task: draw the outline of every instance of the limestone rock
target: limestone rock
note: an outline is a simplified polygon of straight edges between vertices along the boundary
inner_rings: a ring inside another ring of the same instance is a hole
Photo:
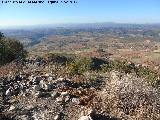
[[[65,98],[65,102],[68,102],[70,100],[70,96],[68,94]]]
[[[89,117],[91,116],[83,116],[79,119],[77,120],[93,120]]]
[[[63,98],[62,97],[58,97],[57,99],[56,97],[56,101],[59,103],[63,102]]]
[[[60,118],[59,114],[58,116],[57,114],[54,118],[54,120],[59,120]]]
[[[61,95],[63,97],[67,96],[68,94],[68,92],[62,92]]]
[[[6,91],[5,95],[6,93],[6,96],[10,96],[11,94],[11,88],[10,88]]]
[[[80,99],[78,98],[72,98],[72,102],[78,104],[80,104]]]
[[[12,105],[11,105],[9,109],[9,111],[12,111],[16,109],[16,107]]]
[[[25,115],[21,115],[23,116],[19,116],[19,120],[30,120],[29,116]]]

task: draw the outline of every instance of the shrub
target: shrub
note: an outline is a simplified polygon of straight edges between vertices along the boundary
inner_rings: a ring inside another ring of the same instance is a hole
[[[77,59],[70,64],[69,63],[69,68],[70,72],[72,75],[76,74],[80,74],[79,75],[83,73],[84,72],[91,70],[91,69],[93,65],[91,58],[80,58],[82,59]]]
[[[55,54],[50,53],[50,54],[47,55],[48,61],[56,64],[66,65],[66,63],[71,63],[69,62],[73,61],[73,56],[68,54],[57,54],[59,53]]]
[[[101,67],[102,72],[108,72],[112,71],[115,67],[115,66],[114,62],[111,61],[106,64],[102,64]]]
[[[1,32],[0,35],[0,65],[2,65],[10,62],[16,59],[22,59],[26,57],[27,53],[24,49],[22,44],[18,41],[14,39],[10,38],[6,38]]]
[[[85,57],[83,58],[79,58],[78,60],[78,58],[73,61],[73,62],[68,65],[70,72],[73,76],[75,74],[79,74],[79,75],[85,72],[92,70],[94,71],[95,70],[99,70],[101,67],[101,65],[106,63],[106,61],[101,59],[95,58],[89,58]]]
[[[136,74],[140,77],[146,78],[150,84],[154,86],[157,85],[159,78],[159,77],[158,73],[148,68],[144,67],[140,67],[139,69],[138,67]]]
[[[94,57],[95,58],[91,58],[93,64],[92,69],[95,70],[99,70],[101,67],[101,65],[109,63],[105,60],[101,59]]]

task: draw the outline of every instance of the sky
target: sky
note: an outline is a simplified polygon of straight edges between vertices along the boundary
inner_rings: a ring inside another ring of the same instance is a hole
[[[78,2],[76,3],[59,3],[63,0],[56,0],[60,2],[52,4],[48,3],[48,0],[44,0],[44,4],[27,4],[28,0],[23,0],[27,3],[22,4],[12,3],[2,3],[2,1],[8,1],[6,0],[0,0],[0,26],[4,26],[25,25],[29,25],[50,24],[75,23],[89,23],[106,22],[127,23],[160,23],[160,0],[75,0]],[[15,1],[16,0],[9,0],[11,1]],[[21,0],[17,0],[17,1],[21,1]]]

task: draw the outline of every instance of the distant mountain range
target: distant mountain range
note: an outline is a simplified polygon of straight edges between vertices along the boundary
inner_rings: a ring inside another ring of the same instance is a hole
[[[9,27],[0,26],[0,30],[5,29],[30,29],[45,28],[70,28],[74,29],[77,28],[100,28],[115,27],[130,27],[132,28],[137,27],[135,28],[140,27],[147,27],[145,28],[151,27],[155,27],[153,28],[157,27],[160,28],[160,23],[145,24],[141,24],[127,23],[120,23],[108,22],[105,22],[101,23],[76,23],[60,24],[49,24],[35,25],[19,26],[7,26]]]

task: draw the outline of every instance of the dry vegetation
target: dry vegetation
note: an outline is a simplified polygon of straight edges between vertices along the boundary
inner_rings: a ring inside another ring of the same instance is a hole
[[[30,76],[34,75],[43,76],[47,73],[51,74],[56,76],[56,79],[63,78],[71,80],[71,85],[70,83],[66,86],[59,87],[53,91],[47,92],[47,95],[51,93],[56,91],[60,94],[66,92],[70,95],[69,102],[64,102],[65,106],[56,103],[57,97],[56,100],[50,97],[35,98],[34,95],[24,96],[23,97],[19,94],[17,97],[13,97],[12,100],[17,99],[15,100],[25,108],[23,111],[19,110],[15,113],[8,111],[8,106],[5,110],[7,116],[18,119],[18,115],[24,114],[25,109],[31,113],[32,118],[45,119],[50,119],[56,116],[57,113],[63,108],[66,116],[65,119],[70,120],[78,120],[82,116],[87,115],[89,109],[92,108],[96,109],[96,114],[93,118],[93,120],[121,119],[130,120],[160,120],[160,95],[158,85],[158,79],[153,79],[157,86],[150,84],[150,76],[155,76],[152,78],[157,78],[158,74],[149,69],[145,67],[135,67],[134,64],[129,63],[126,61],[122,62],[118,61],[112,61],[104,60],[96,58],[78,58],[72,55],[56,54],[46,55],[47,58],[42,58],[40,59],[46,62],[41,65],[36,65],[36,62],[32,62],[35,64],[24,64],[22,69],[14,75],[18,75],[20,72],[26,76]],[[79,103],[75,105],[72,102],[72,98],[79,98]],[[28,109],[26,106],[31,106],[34,108]],[[15,67],[11,63],[10,66]]]
[[[106,86],[103,91],[100,91],[99,94],[102,98],[102,105],[103,109],[104,109],[112,114],[117,117],[121,119],[132,120],[156,120],[160,119],[160,105],[160,98],[159,94],[160,95],[158,90],[150,86],[144,79],[136,78],[136,77],[132,75],[128,75],[128,76],[118,72],[112,71],[110,80],[107,83],[106,81]]]

